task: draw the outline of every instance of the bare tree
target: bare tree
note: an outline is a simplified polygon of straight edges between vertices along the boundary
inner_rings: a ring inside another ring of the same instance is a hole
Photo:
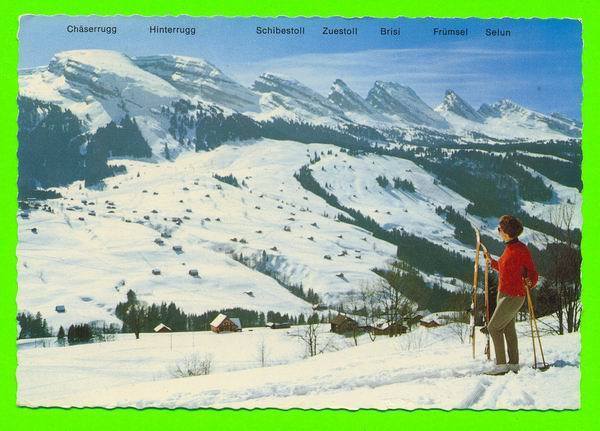
[[[402,321],[406,321],[410,328],[414,319],[414,304],[409,299],[402,295],[399,286],[402,273],[399,268],[394,267],[390,275],[392,278],[388,283],[388,280],[380,279],[375,286],[377,299],[378,303],[380,304],[382,316],[390,326],[389,337],[399,335],[399,327]],[[396,283],[393,279],[397,279]]]
[[[450,311],[445,316],[451,333],[458,338],[461,343],[464,343],[469,332],[468,322],[469,323],[470,312],[467,309],[467,305],[470,301],[471,295],[468,288],[463,285],[455,292],[457,294],[452,297],[453,298],[448,304]]]
[[[257,356],[259,361],[261,365],[261,367],[265,367],[267,363],[268,359],[268,351],[264,338],[262,338],[257,347]]]
[[[358,324],[352,326],[352,335],[355,346],[358,346],[358,336],[366,330],[371,340],[374,341],[375,337],[371,330],[376,319],[377,296],[375,291],[366,283],[362,283],[361,287],[358,291],[354,290],[349,293],[347,304],[342,304],[342,308],[348,310],[352,310],[352,317]]]
[[[400,345],[407,351],[415,350],[419,350],[423,347],[424,337],[425,332],[421,331],[412,331],[405,336],[407,337],[402,337],[400,341]]]
[[[541,284],[536,296],[539,315],[551,314],[555,314],[557,325],[555,329],[558,334],[570,333],[579,330],[581,309],[581,284],[580,269],[582,259],[581,255],[579,231],[573,227],[574,207],[567,203],[556,208],[551,214],[551,222],[558,227],[556,237],[541,233],[541,241],[545,245],[543,266],[545,279]]]
[[[317,352],[318,342],[318,324],[314,323],[310,323],[302,329],[298,328],[297,337],[306,345],[308,356],[316,356]]]
[[[356,299],[360,306],[364,311],[365,326],[369,328],[373,328],[377,320],[380,319],[382,314],[380,304],[379,304],[377,291],[371,286],[364,283],[356,294]],[[371,341],[375,341],[376,337],[375,332],[369,329],[368,332]]]
[[[325,342],[321,339],[319,330],[320,326],[319,323],[310,323],[301,328],[299,326],[295,335],[298,338],[305,344],[307,351],[307,355],[311,357],[329,350],[337,350],[336,346],[333,343],[333,337],[326,337]]]
[[[465,342],[469,333],[469,328],[468,324],[469,320],[469,316],[468,312],[464,311],[457,311],[455,312],[449,312],[447,317],[448,327],[453,335],[457,337],[461,344]]]

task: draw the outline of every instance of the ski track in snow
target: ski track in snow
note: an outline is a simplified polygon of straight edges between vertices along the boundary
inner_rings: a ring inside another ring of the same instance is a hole
[[[217,369],[213,375],[173,379],[163,371],[185,352],[194,351],[189,345],[190,332],[177,334],[176,353],[167,349],[168,336],[142,334],[142,340],[135,341],[131,336],[118,342],[62,348],[20,350],[19,355],[19,405],[70,406],[193,408],[267,408],[340,408],[413,409],[424,408],[457,409],[573,409],[579,407],[579,334],[543,337],[547,360],[554,365],[544,373],[530,369],[531,348],[526,336],[526,322],[520,322],[521,372],[497,377],[482,375],[493,364],[483,359],[484,338],[477,345],[477,359],[472,360],[470,344],[461,344],[448,326],[430,329],[420,327],[409,333],[396,338],[380,337],[373,343],[365,336],[360,337],[357,348],[350,339],[338,346],[339,350],[304,359],[297,354],[302,346],[283,332],[257,328],[252,332],[223,335],[196,333],[196,342],[204,352],[214,352]],[[280,359],[265,369],[252,362],[257,342],[266,338],[271,352]],[[229,363],[232,348],[241,352],[238,365]],[[146,365],[140,368],[139,358],[144,358]],[[345,338],[332,334],[339,342]]]

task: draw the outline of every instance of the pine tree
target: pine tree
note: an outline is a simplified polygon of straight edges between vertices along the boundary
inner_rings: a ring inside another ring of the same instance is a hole
[[[127,303],[132,305],[138,303],[136,294],[133,290],[129,289],[127,293]]]

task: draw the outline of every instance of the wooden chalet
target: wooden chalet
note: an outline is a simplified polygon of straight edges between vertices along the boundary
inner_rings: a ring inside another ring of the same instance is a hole
[[[227,332],[238,332],[242,331],[241,321],[237,318],[227,316],[221,313],[210,323],[211,330],[216,333]]]
[[[359,329],[359,324],[353,319],[343,314],[339,314],[333,318],[330,323],[331,327],[330,332],[341,334],[354,331]]]
[[[430,315],[432,315],[430,311],[426,309],[421,309],[423,310],[418,310],[412,314],[412,316],[406,319],[409,324],[411,325],[418,324],[425,318]]]
[[[431,318],[433,319],[424,319],[420,321],[420,325],[424,327],[429,328],[437,327],[441,326],[441,323],[437,321],[438,320]]]
[[[408,328],[399,321],[391,323],[383,319],[380,319],[373,324],[370,328],[371,332],[375,335],[399,335],[403,334],[407,332]]]

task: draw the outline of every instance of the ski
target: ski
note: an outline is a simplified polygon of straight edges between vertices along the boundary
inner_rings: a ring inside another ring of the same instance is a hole
[[[487,249],[482,242],[481,247],[483,250],[485,258],[484,279],[484,294],[485,314],[486,330],[488,326],[490,319],[489,292],[489,270],[490,264],[489,253]],[[485,353],[489,361],[491,354],[490,349],[490,336],[489,331],[485,330],[486,338],[486,342]]]
[[[477,295],[479,264],[480,251],[481,249],[480,233],[478,229],[475,229],[476,239],[475,257],[474,264],[474,269],[473,284],[471,305],[470,328],[470,335],[472,347],[472,352],[473,358],[475,358],[476,342],[476,329],[475,331],[476,324],[477,302]]]

